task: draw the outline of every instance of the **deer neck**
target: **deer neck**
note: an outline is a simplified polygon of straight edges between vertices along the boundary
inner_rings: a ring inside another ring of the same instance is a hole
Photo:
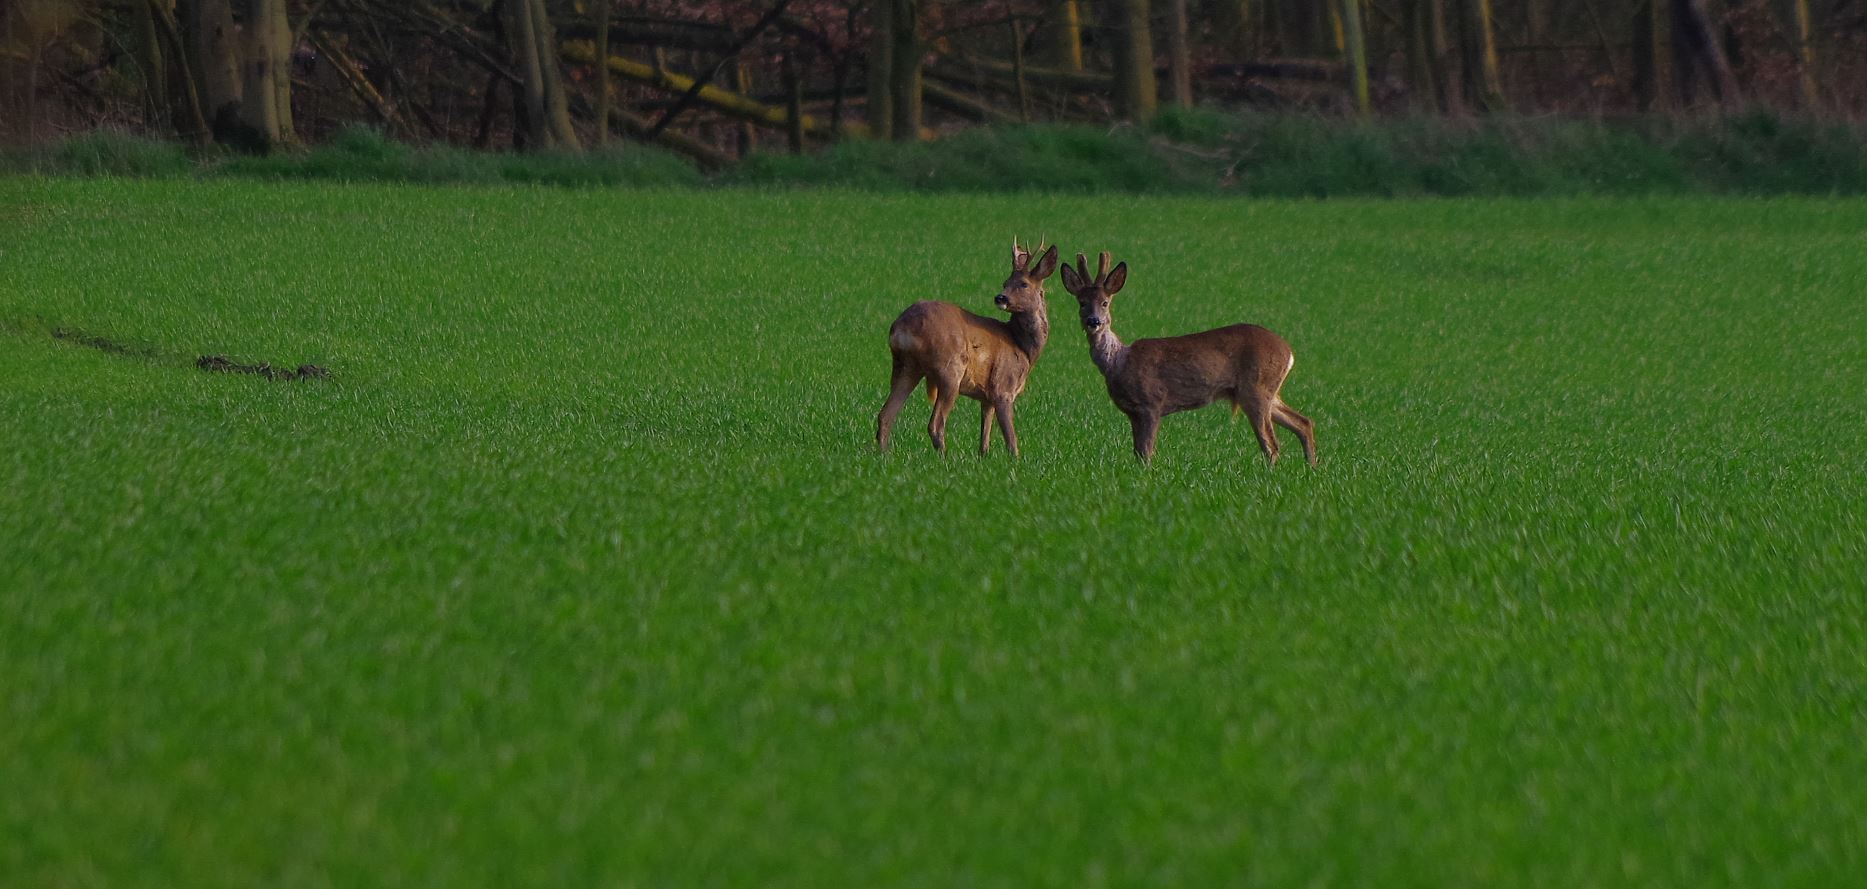
[[[1112,330],[1112,325],[1104,326],[1088,335],[1091,357],[1098,369],[1107,377],[1111,377],[1118,373],[1121,365],[1126,356],[1127,348]]]
[[[1047,341],[1049,333],[1049,325],[1045,303],[1040,300],[1034,310],[1013,314],[1009,320],[1014,342],[1033,364],[1038,359]]]

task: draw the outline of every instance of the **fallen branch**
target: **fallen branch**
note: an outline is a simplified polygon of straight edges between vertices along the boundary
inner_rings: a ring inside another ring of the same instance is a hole
[[[714,85],[703,85],[694,94],[694,101],[732,117],[772,129],[783,130],[788,126],[788,116],[783,108],[764,104],[745,96]],[[685,93],[695,86],[694,78],[656,68],[651,65],[612,55],[605,64],[611,74],[673,93]],[[594,46],[586,41],[566,41],[562,47],[563,58],[583,64],[597,64]],[[829,138],[833,135],[826,123],[808,115],[802,115],[800,121],[805,134],[815,138]],[[860,138],[868,135],[867,127],[847,122],[842,126],[846,134]]]
[[[923,99],[926,103],[974,121],[993,124],[1015,124],[1020,122],[1018,116],[1001,110],[989,104],[942,85],[931,79],[925,79],[922,85]]]
[[[730,156],[712,146],[671,128],[651,137],[652,123],[646,118],[623,109],[611,107],[610,114],[612,128],[641,141],[651,142],[693,160],[702,170],[711,171],[729,167],[734,162]],[[594,120],[594,112],[589,103],[578,95],[573,100],[572,112],[584,120]]]
[[[734,35],[727,26],[709,23],[622,16],[612,19],[609,37],[612,45],[651,47],[708,52],[725,52],[732,46]],[[558,29],[561,39],[593,40],[596,32],[595,25],[580,21],[561,24]]]
[[[975,81],[986,79],[1003,83],[1007,89],[1015,90],[1016,72],[1013,63],[961,55],[941,57],[927,67],[927,72],[945,79]],[[1027,66],[1022,73],[1028,82],[1050,88],[1076,92],[1106,93],[1113,89],[1113,78],[1109,75],[1090,72],[1075,72]]]
[[[985,72],[958,67],[926,69],[923,90],[935,84],[944,85],[950,92],[971,91],[985,91],[1015,100],[1017,95],[1015,82],[997,77]],[[1099,120],[1106,118],[1106,113],[1092,106],[1088,101],[1093,94],[1079,93],[1069,90],[1045,91],[1061,101],[1060,116],[1066,119]]]
[[[738,37],[707,72],[693,81],[674,106],[666,111],[654,125],[650,136],[657,136],[669,126],[673,120],[694,103],[697,95],[730,63],[735,60],[740,52],[773,24],[793,0],[777,0],[773,7],[750,28]],[[787,120],[787,130],[801,136],[797,126],[798,121]],[[785,54],[786,64],[792,63],[792,54]],[[795,100],[795,90],[790,90],[791,98]]]
[[[331,62],[333,68],[354,94],[375,113],[380,120],[405,136],[412,135],[413,131],[388,100],[371,84],[350,55],[326,33],[320,30],[310,30],[307,35],[315,48]]]
[[[1291,58],[1239,63],[1207,63],[1196,68],[1197,76],[1203,78],[1221,77],[1283,79],[1338,83],[1347,81],[1347,69],[1343,64],[1325,60]]]

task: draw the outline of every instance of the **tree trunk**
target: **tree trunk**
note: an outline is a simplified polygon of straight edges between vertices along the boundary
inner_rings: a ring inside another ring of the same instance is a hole
[[[1454,74],[1456,48],[1450,37],[1445,0],[1423,0],[1427,7],[1429,34],[1434,60],[1435,79],[1439,90],[1438,98],[1441,106],[1447,113],[1462,113],[1464,109],[1463,93],[1459,77]]]
[[[595,69],[598,83],[595,116],[596,146],[600,149],[606,147],[609,135],[609,122],[611,99],[610,79],[606,65],[596,64]],[[610,28],[612,13],[610,0],[595,0],[591,8],[596,18],[596,51],[599,59],[607,59],[610,53]]]
[[[293,111],[292,90],[292,60],[295,48],[289,17],[288,0],[274,0],[275,13],[270,19],[271,33],[266,36],[273,49],[276,68],[274,80],[276,114],[278,118],[280,142],[288,145],[297,143]]]
[[[144,103],[145,125],[150,132],[165,130],[170,124],[170,106],[167,89],[170,79],[162,47],[155,6],[148,0],[134,0],[132,14],[135,25],[134,47],[136,60],[144,78]]]
[[[735,137],[737,156],[743,158],[750,154],[756,147],[756,130],[753,124],[742,121],[736,128]],[[742,95],[752,95],[753,85],[749,66],[745,61],[736,63],[735,88]],[[599,66],[606,70],[608,66]]]
[[[1066,71],[1077,72],[1083,70],[1083,52],[1081,38],[1081,9],[1079,0],[1057,0],[1055,9],[1051,16],[1053,20],[1049,44],[1050,50],[1048,59],[1056,67]]]
[[[280,43],[280,35],[290,33],[282,21],[285,15],[284,0],[245,0],[243,28],[244,44],[242,99],[240,121],[248,130],[256,150],[269,151],[283,143],[284,130],[279,99],[281,91],[278,81],[282,77],[289,78],[289,61],[285,49]]]
[[[506,31],[520,80],[515,109],[520,119],[515,122],[515,141],[517,148],[539,150],[549,146],[549,137],[545,122],[544,66],[540,57],[534,20],[531,15],[531,0],[506,0],[506,10],[509,20]]]
[[[1188,31],[1187,0],[1168,0],[1169,62],[1173,103],[1181,108],[1191,107],[1194,103],[1191,66],[1192,62]]]
[[[1212,11],[1218,39],[1221,47],[1228,57],[1237,61],[1248,61],[1252,55],[1252,0],[1215,0]]]
[[[165,86],[172,115],[172,124],[176,133],[192,143],[205,146],[210,138],[210,130],[203,115],[199,92],[189,62],[187,46],[174,15],[174,10],[162,0],[142,0],[142,5],[151,15],[150,23],[169,72]]]
[[[1673,0],[1672,11],[1674,72],[1680,100],[1683,105],[1690,106],[1696,98],[1698,78],[1703,77],[1719,103],[1728,107],[1737,103],[1739,91],[1727,58],[1705,11],[1703,0]]]
[[[499,88],[505,81],[498,73],[492,73],[489,77],[485,87],[481,111],[477,123],[473,145],[475,149],[484,150],[490,147],[493,123],[497,113]]]
[[[1812,24],[1809,0],[1790,0],[1792,27],[1792,35],[1795,41],[1799,68],[1799,83],[1804,107],[1813,110],[1819,108],[1820,101],[1816,67],[1816,56],[1812,41]]]
[[[1490,0],[1459,0],[1461,6],[1460,27],[1462,65],[1465,95],[1476,109],[1489,113],[1501,112],[1507,108],[1501,81],[1495,43]]]
[[[1636,9],[1633,27],[1633,85],[1637,107],[1643,112],[1653,112],[1661,107],[1664,94],[1660,84],[1660,73],[1665,52],[1664,0],[1641,0]]]
[[[793,45],[784,52],[782,64],[782,77],[786,93],[786,129],[788,148],[792,154],[801,154],[805,149],[805,134],[802,115],[803,99],[802,80],[798,73],[795,59],[796,49]]]
[[[1341,0],[1341,9],[1345,35],[1347,63],[1349,69],[1351,89],[1357,113],[1366,118],[1371,112],[1371,103],[1365,41],[1360,8],[1362,0]]]
[[[552,148],[579,149],[580,144],[570,123],[566,98],[562,86],[556,52],[557,39],[542,0],[507,0],[507,11],[510,21],[507,32],[521,83],[520,90],[522,101],[514,106],[522,111],[517,141],[526,150],[543,150]]]
[[[1015,92],[1018,105],[1018,121],[1022,124],[1029,124],[1031,111],[1025,71],[1024,48],[1024,34],[1018,22],[1014,19],[1008,23],[1010,33]]]
[[[16,85],[19,80],[18,61],[11,58],[9,53],[0,53],[0,137],[17,136],[12,128],[21,117],[16,89]],[[0,10],[0,48],[13,45],[14,32],[12,16]]]
[[[1281,0],[1265,0],[1263,7],[1263,18],[1261,32],[1262,37],[1269,45],[1268,53],[1280,55],[1290,54],[1291,40],[1288,16],[1282,5]]]
[[[1132,123],[1145,124],[1155,116],[1158,101],[1148,0],[1106,0],[1108,30],[1113,36],[1115,71],[1115,99],[1117,116]]]
[[[235,32],[230,0],[184,0],[181,26],[188,44],[189,66],[197,81],[204,117],[220,131],[224,131],[225,125],[238,118],[243,101],[240,54]]]
[[[867,98],[867,114],[869,129],[878,139],[892,135],[892,116],[893,90],[891,84],[893,73],[893,20],[894,0],[871,0],[871,24],[872,36],[868,61]]]
[[[570,119],[567,95],[563,86],[556,30],[543,0],[531,0],[532,14],[538,54],[544,79],[546,126],[551,135],[554,147],[580,152],[582,146]]]
[[[890,85],[892,94],[891,129],[894,140],[900,142],[918,141],[920,135],[922,112],[921,89],[922,48],[919,43],[918,28],[919,0],[895,0],[891,21],[893,40],[891,51],[892,72]]]
[[[1440,88],[1437,55],[1433,50],[1429,4],[1428,0],[1407,0],[1403,9],[1403,23],[1405,35],[1405,54],[1408,76],[1409,98],[1415,112],[1426,112],[1444,109],[1439,100]]]
[[[1431,92],[1420,100],[1423,107],[1435,107],[1443,113],[1454,114],[1463,110],[1460,100],[1460,79],[1455,69],[1455,49],[1448,37],[1445,7],[1445,0],[1411,0],[1416,19],[1413,26],[1417,29],[1417,37],[1421,42],[1422,64],[1430,81]]]

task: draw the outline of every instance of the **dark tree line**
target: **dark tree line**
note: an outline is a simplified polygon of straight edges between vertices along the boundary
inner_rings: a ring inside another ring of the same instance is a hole
[[[1045,121],[1146,122],[1164,103],[1365,114],[1551,113],[1601,115],[1762,105],[1853,117],[1867,108],[1867,0],[846,0],[0,0],[0,139],[30,141],[110,125],[261,152],[315,138],[349,122],[369,120],[408,140],[575,151],[616,138],[653,141],[713,166],[760,147],[798,149],[842,138],[924,139],[968,125]]]

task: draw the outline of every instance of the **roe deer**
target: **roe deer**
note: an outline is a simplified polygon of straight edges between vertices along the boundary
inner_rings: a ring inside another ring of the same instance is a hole
[[[946,422],[957,397],[963,395],[981,401],[981,455],[988,453],[994,415],[1012,456],[1018,456],[1018,444],[1013,422],[1013,406],[1046,343],[1049,331],[1043,281],[1056,269],[1058,248],[1051,246],[1033,266],[1031,254],[1013,242],[1012,271],[993,302],[1011,315],[1008,322],[980,316],[948,302],[920,301],[907,308],[891,325],[888,341],[892,355],[891,391],[876,422],[878,449],[888,450],[895,420],[917,384],[924,378],[933,408],[929,431],[935,450],[944,455]]]
[[[1152,459],[1160,419],[1168,414],[1202,407],[1222,397],[1232,402],[1235,416],[1242,410],[1248,418],[1264,453],[1273,467],[1280,453],[1272,423],[1288,427],[1300,438],[1309,464],[1317,464],[1312,421],[1286,405],[1278,392],[1295,361],[1291,347],[1275,333],[1258,325],[1240,324],[1183,336],[1140,340],[1125,346],[1111,329],[1110,302],[1124,286],[1128,272],[1125,261],[1110,271],[1110,253],[1102,252],[1096,276],[1090,277],[1085,256],[1078,254],[1076,268],[1063,267],[1063,286],[1077,298],[1093,361],[1105,377],[1111,400],[1131,419],[1135,452],[1144,462]]]

